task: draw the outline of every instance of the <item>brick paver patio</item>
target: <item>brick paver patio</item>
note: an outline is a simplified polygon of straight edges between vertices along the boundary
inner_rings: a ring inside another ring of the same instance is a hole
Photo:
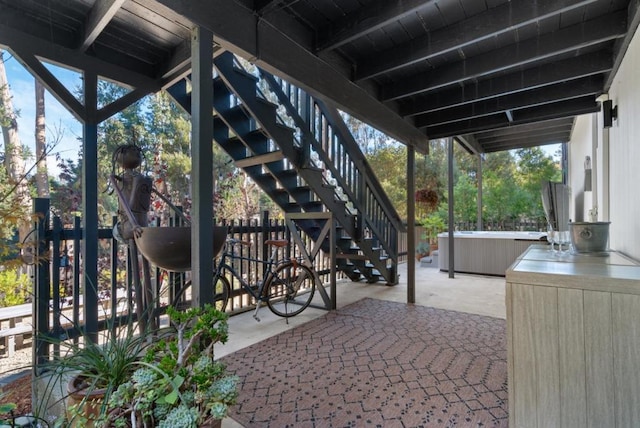
[[[229,416],[246,427],[355,427],[362,426],[399,427],[490,427],[507,427],[507,393],[506,328],[504,319],[366,298],[312,321],[224,357],[228,369],[241,377],[240,399]]]

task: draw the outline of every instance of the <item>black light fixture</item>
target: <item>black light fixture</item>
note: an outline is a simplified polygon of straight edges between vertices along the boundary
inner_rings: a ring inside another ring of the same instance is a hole
[[[612,126],[612,122],[617,119],[617,106],[614,107],[611,100],[606,100],[602,102],[603,120],[603,124],[604,128],[608,128]]]

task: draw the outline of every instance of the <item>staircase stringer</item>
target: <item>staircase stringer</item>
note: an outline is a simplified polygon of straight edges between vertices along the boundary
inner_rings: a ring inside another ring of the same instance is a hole
[[[214,91],[215,113],[214,139],[223,146],[233,159],[241,165],[246,164],[244,169],[255,181],[256,177],[251,172],[258,165],[250,166],[252,162],[269,161],[260,167],[268,171],[279,158],[271,152],[252,152],[251,144],[246,139],[251,132],[258,134],[264,133],[265,145],[277,134],[280,140],[275,145],[280,147],[300,174],[305,182],[319,182],[319,170],[306,162],[300,144],[294,144],[293,131],[282,123],[277,123],[275,110],[276,106],[257,99],[257,77],[251,76],[255,80],[249,84],[243,81],[245,95],[253,93],[252,109],[248,108],[252,97],[246,97],[244,102],[230,85],[230,81],[216,88],[223,90]],[[361,274],[370,282],[375,282],[380,273],[389,283],[396,283],[395,266],[386,267],[385,256],[381,257],[378,249],[371,240],[361,240],[355,248],[350,245],[341,245],[346,242],[341,239],[340,244],[336,248],[340,254],[337,263],[338,267],[352,279],[356,281]],[[345,209],[344,204],[333,201],[334,193],[324,184],[322,201],[329,210],[337,214],[336,221],[341,224],[344,233],[355,237],[354,224],[354,216]],[[180,81],[167,90],[177,102],[189,113],[190,107],[190,93],[187,88],[186,81]],[[273,188],[269,189],[256,180],[267,194],[287,212],[302,212],[299,203],[304,203],[304,197],[301,202],[283,203],[277,199],[279,195]],[[245,148],[239,151],[237,147],[232,150],[236,153],[230,153],[229,149],[232,138],[246,138],[243,142]],[[302,190],[298,189],[286,189],[294,201]],[[241,104],[233,104],[231,93],[240,98]],[[239,121],[238,117],[242,110],[246,110],[247,117]],[[234,128],[234,124],[243,123],[242,129]],[[277,174],[272,171],[271,175],[276,179]],[[278,129],[274,132],[268,132],[274,127]],[[358,254],[367,254],[366,258]],[[265,119],[264,115],[272,115]],[[271,108],[265,109],[264,104]],[[255,121],[260,122],[257,127]]]
[[[357,214],[357,235],[351,235],[355,243],[367,254],[380,248],[394,266],[398,263],[398,233],[405,230],[400,218],[376,177],[360,148],[335,107],[330,107],[325,102],[311,97],[300,89],[260,69],[262,78],[269,84],[270,89],[301,131],[301,138],[320,159],[325,167],[330,170],[338,185],[344,192]],[[308,114],[300,114],[300,105],[312,105],[306,109]],[[316,121],[320,121],[320,133],[316,129]],[[368,236],[375,237],[375,240],[362,235],[364,230]],[[386,258],[382,258],[380,262],[386,265]]]
[[[271,104],[272,109],[264,109],[271,103],[258,97],[258,87],[251,87],[245,84],[246,72],[234,66],[232,56],[221,55],[215,61],[220,77],[228,88],[237,96],[246,110],[259,124],[261,129],[279,146],[281,150],[296,166],[299,174],[311,187],[316,189],[318,195],[322,201],[333,214],[345,233],[352,237],[357,237],[360,233],[355,226],[354,215],[344,208],[345,200],[337,200],[333,191],[329,197],[326,192],[319,192],[317,186],[325,180],[324,174],[319,175],[319,169],[313,167],[303,154],[304,149],[300,143],[294,140],[290,125],[284,126],[284,122],[276,119],[277,114],[275,105]],[[395,267],[389,268],[387,264],[387,257],[381,257],[380,250],[372,245],[372,241],[363,240],[358,244],[359,249],[352,246],[340,249],[347,258],[355,252],[364,253],[369,263],[361,263],[362,258],[358,258],[358,271],[372,282],[377,280],[378,275],[382,275],[389,283],[396,283]],[[308,139],[309,135],[303,133],[302,140]],[[224,112],[218,111],[219,116],[224,119]],[[346,264],[345,269],[355,269]]]

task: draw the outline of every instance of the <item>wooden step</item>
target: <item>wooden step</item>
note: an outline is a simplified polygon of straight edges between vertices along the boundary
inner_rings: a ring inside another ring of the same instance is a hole
[[[272,152],[253,156],[238,160],[235,161],[236,166],[240,168],[244,168],[257,165],[261,165],[285,159],[281,151]]]

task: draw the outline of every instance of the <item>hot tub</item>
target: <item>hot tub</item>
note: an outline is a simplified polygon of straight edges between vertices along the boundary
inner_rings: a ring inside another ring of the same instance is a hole
[[[454,233],[454,272],[504,276],[506,270],[530,245],[546,240],[546,233],[540,232],[501,231],[465,231]],[[449,267],[449,233],[442,233],[438,235],[439,257],[439,270],[448,271]]]

